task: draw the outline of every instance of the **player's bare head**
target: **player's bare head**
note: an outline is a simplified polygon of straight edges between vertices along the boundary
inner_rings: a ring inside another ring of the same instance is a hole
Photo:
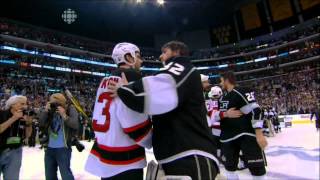
[[[161,51],[162,49],[162,54],[160,55],[160,59],[163,63],[164,62],[173,57],[185,56],[189,56],[189,49],[187,45],[182,42],[178,41],[170,41],[162,46]]]
[[[228,89],[228,87],[233,86],[236,84],[236,78],[234,74],[235,73],[228,71],[230,72],[226,72],[222,74],[221,75],[220,80],[220,84],[223,89]]]
[[[122,66],[127,66],[133,68],[140,69],[142,62],[141,56],[140,53],[140,49],[135,45],[130,43],[126,43],[119,43],[115,46],[113,50],[112,57],[114,61],[119,67]]]

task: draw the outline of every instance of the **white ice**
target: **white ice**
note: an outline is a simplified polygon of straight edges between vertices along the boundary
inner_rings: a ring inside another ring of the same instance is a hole
[[[266,152],[268,164],[267,169],[267,179],[319,179],[320,163],[319,156],[319,132],[317,132],[313,124],[297,124],[290,128],[286,128],[282,129],[282,132],[273,137],[268,138],[269,145],[265,152]],[[23,156],[22,165],[20,173],[20,179],[25,180],[36,180],[45,179],[44,172],[44,151],[37,148],[29,148],[25,147],[23,151]],[[84,165],[92,143],[84,142],[86,146],[86,150],[80,153],[74,148],[73,149],[71,167],[76,180],[87,180],[101,179],[84,171]],[[238,172],[241,179],[251,179],[248,169]],[[225,171],[222,167],[221,174],[217,179],[225,179],[224,173]],[[153,159],[153,154],[149,152],[148,155],[148,160]]]

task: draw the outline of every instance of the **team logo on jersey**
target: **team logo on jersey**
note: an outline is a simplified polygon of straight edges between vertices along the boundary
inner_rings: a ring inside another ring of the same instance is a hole
[[[220,104],[221,104],[220,109],[222,111],[224,111],[228,110],[229,101],[221,101]]]

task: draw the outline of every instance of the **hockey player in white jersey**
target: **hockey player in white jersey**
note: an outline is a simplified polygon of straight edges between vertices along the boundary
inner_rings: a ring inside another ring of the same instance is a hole
[[[96,139],[88,158],[85,168],[90,173],[99,177],[103,180],[109,179],[142,180],[143,178],[143,169],[146,165],[145,148],[151,148],[152,129],[152,125],[147,115],[136,112],[126,107],[120,99],[111,97],[107,87],[109,81],[120,82],[122,72],[125,74],[128,81],[131,82],[141,79],[141,75],[133,68],[139,69],[141,64],[140,49],[136,46],[129,43],[120,43],[115,46],[112,54],[112,58],[118,66],[118,69],[110,76],[103,79],[100,84],[98,89],[94,108],[92,125],[95,132]]]
[[[212,132],[213,135],[219,139],[221,131],[220,124],[220,122],[215,120],[216,119],[211,116],[213,116],[215,112],[219,111],[219,101],[222,95],[223,95],[222,90],[219,86],[213,86],[208,94],[209,99],[210,98],[207,103],[208,105],[208,114],[210,118],[210,125]]]

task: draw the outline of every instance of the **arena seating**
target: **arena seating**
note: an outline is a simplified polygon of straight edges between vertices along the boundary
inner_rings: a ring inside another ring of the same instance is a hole
[[[44,106],[50,92],[55,92],[68,88],[78,97],[88,113],[92,112],[92,105],[94,101],[96,88],[101,78],[110,74],[115,67],[110,56],[111,51],[114,44],[85,38],[41,28],[4,19],[0,19],[0,88],[0,108],[4,107],[5,98],[18,92],[27,95],[33,108],[40,108]],[[240,85],[251,87],[256,91],[258,100],[263,107],[274,107],[282,114],[291,114],[309,112],[319,96],[319,68],[320,38],[319,19],[314,19],[292,30],[286,30],[276,33],[262,41],[257,37],[252,42],[242,41],[235,45],[231,44],[223,47],[194,51],[191,59],[201,73],[209,75],[213,84],[218,83],[219,73],[231,70],[236,72]],[[162,64],[157,59],[160,51],[150,48],[141,48],[145,62],[142,69],[143,75],[150,75],[158,71]]]

